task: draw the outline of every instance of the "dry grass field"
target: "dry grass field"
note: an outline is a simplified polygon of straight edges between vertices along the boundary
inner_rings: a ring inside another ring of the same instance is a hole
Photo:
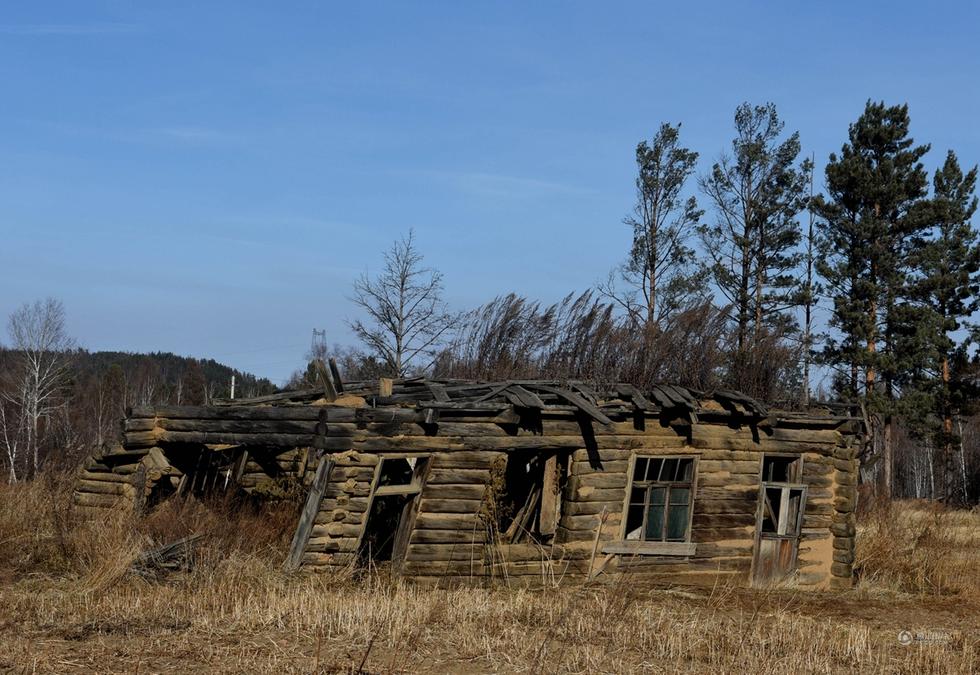
[[[921,504],[897,504],[865,513],[860,527],[858,561],[861,577],[856,589],[842,593],[801,593],[789,588],[760,592],[723,586],[702,589],[650,587],[633,578],[617,584],[558,582],[537,590],[510,588],[502,581],[493,588],[430,589],[390,579],[383,570],[362,576],[284,575],[279,569],[294,512],[287,509],[259,513],[226,505],[172,507],[138,522],[127,520],[89,525],[72,518],[65,481],[51,479],[0,489],[0,670],[14,672],[301,672],[305,673],[498,672],[844,672],[883,673],[978,672],[980,663],[980,512],[943,511]],[[155,542],[169,542],[191,532],[203,533],[192,570],[155,576],[130,572],[134,557]]]

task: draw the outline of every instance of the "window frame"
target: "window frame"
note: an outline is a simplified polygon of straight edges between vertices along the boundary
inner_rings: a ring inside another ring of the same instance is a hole
[[[373,453],[369,450],[364,454],[376,454],[378,461],[374,468],[367,505],[361,520],[359,533],[354,551],[356,561],[366,534],[376,498],[380,497],[404,495],[410,497],[399,517],[398,527],[393,535],[392,554],[391,562],[394,569],[398,571],[404,561],[417,515],[421,496],[433,464],[433,452],[389,453]],[[406,484],[378,486],[385,460],[415,459],[417,464],[413,467],[412,480]]]
[[[759,537],[770,539],[798,539],[802,536],[803,522],[807,500],[808,485],[803,482],[804,458],[802,454],[765,452],[760,459],[760,477],[759,500],[757,516],[757,533]],[[764,478],[767,458],[784,458],[793,460],[788,481],[768,481]],[[780,514],[770,514],[774,516],[773,522],[777,531],[771,532],[763,530],[766,514],[766,506],[768,502],[766,493],[768,489],[780,489]],[[800,500],[794,523],[787,522],[789,502],[793,492],[798,492]],[[778,532],[781,527],[784,531]]]
[[[607,544],[602,550],[607,553],[676,555],[681,556],[694,555],[695,545],[691,540],[694,509],[697,492],[697,484],[699,456],[693,453],[673,454],[665,454],[656,451],[642,452],[630,453],[626,490],[623,506],[623,517],[620,532],[620,541]],[[650,488],[659,485],[668,488],[664,501],[664,513],[663,536],[665,536],[669,517],[669,488],[686,486],[689,491],[687,521],[685,525],[685,532],[683,541],[669,541],[665,539],[645,539],[648,514]],[[634,481],[636,465],[640,459],[653,460],[690,460],[692,465],[690,482],[674,481]],[[643,521],[641,528],[640,539],[627,539],[627,531],[632,492],[635,487],[642,487],[646,489],[645,494]]]

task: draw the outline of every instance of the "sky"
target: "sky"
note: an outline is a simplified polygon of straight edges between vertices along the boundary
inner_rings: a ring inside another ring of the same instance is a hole
[[[28,301],[53,296],[65,303],[70,333],[88,350],[163,351],[212,358],[282,383],[303,361],[314,328],[326,329],[329,343],[353,343],[347,322],[358,315],[349,299],[354,278],[379,271],[382,252],[412,227],[427,264],[443,272],[447,299],[456,309],[471,308],[511,291],[549,302],[602,281],[629,250],[631,231],[621,222],[633,203],[634,147],[665,122],[682,123],[681,142],[700,153],[701,173],[731,144],[735,106],[772,101],[821,170],[869,99],[909,104],[914,139],[934,146],[925,163],[934,169],[952,147],[966,167],[980,162],[980,10],[975,3],[871,2],[773,3],[531,2],[162,2],[41,0],[0,6],[0,317]]]

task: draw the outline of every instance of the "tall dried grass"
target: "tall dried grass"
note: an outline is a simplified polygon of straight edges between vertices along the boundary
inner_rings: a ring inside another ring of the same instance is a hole
[[[881,501],[862,516],[858,535],[855,565],[860,587],[864,589],[932,596],[957,594],[980,598],[980,573],[976,570],[980,560],[980,512],[952,510],[934,503]]]
[[[50,484],[0,487],[3,541],[12,537],[21,544],[0,547],[0,565],[10,577],[0,588],[0,667],[61,672],[75,671],[358,672],[764,672],[975,672],[980,665],[976,615],[945,643],[905,647],[896,640],[897,631],[909,627],[910,606],[923,621],[942,616],[910,595],[870,600],[867,593],[805,594],[781,591],[756,592],[725,585],[710,590],[642,589],[634,578],[607,585],[569,584],[542,590],[495,588],[426,588],[383,575],[289,575],[280,570],[286,540],[281,523],[296,515],[288,509],[265,511],[235,502],[172,504],[142,520],[119,518],[93,525],[75,524],[59,533],[60,501],[67,495]],[[205,533],[194,568],[151,580],[125,571],[136,550],[193,532]],[[882,555],[862,557],[866,579],[887,580]],[[950,524],[975,527],[978,521],[947,513]],[[877,606],[873,621],[867,617],[868,606]],[[918,546],[923,550],[935,540],[923,538]]]

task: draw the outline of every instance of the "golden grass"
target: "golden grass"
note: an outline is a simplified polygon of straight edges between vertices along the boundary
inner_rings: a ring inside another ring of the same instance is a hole
[[[929,557],[930,545],[947,546],[939,532],[946,523],[957,529],[952,551],[960,554],[961,528],[980,528],[978,514],[924,513],[918,508],[896,506],[892,516],[916,534],[915,555],[928,566],[927,581],[887,558],[884,541],[892,532],[887,518],[862,525],[862,584],[847,593],[762,592],[724,586],[711,589],[642,588],[635,578],[610,585],[564,584],[560,589],[475,588],[433,589],[391,579],[383,570],[367,576],[285,575],[279,568],[288,538],[280,525],[296,515],[285,510],[262,513],[230,504],[172,506],[141,521],[117,519],[105,524],[59,526],[66,494],[56,481],[0,489],[0,566],[7,581],[0,586],[0,668],[41,672],[358,672],[607,672],[976,672],[980,667],[979,614],[975,580],[963,576],[957,562],[948,571]],[[148,580],[126,571],[137,552],[151,542],[192,532],[205,532],[195,569]],[[950,631],[939,642],[900,645],[898,631]]]

